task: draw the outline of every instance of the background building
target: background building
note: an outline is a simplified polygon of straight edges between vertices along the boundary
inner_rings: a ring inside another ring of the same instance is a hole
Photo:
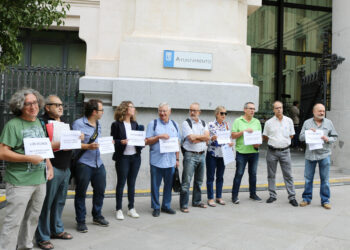
[[[323,34],[325,30],[331,30],[332,22],[332,0],[326,0],[319,1],[315,0],[280,0],[278,1],[262,1],[263,6],[254,13],[248,17],[248,43],[252,48],[251,74],[255,85],[259,86],[259,112],[260,116],[263,120],[267,119],[272,115],[271,105],[275,99],[283,101],[288,113],[288,107],[291,106],[294,100],[301,101],[301,86],[303,77],[315,72],[319,69],[320,61],[323,51]]]
[[[16,89],[22,86],[31,86],[38,89],[45,95],[55,92],[59,94],[67,105],[65,114],[71,122],[80,115],[83,101],[93,97],[101,98],[104,102],[105,112],[102,122],[104,135],[109,135],[110,125],[113,121],[113,109],[123,100],[133,100],[138,110],[138,121],[145,125],[157,116],[157,105],[166,100],[173,108],[172,118],[181,124],[186,117],[189,104],[194,101],[201,103],[205,121],[214,120],[213,111],[217,105],[225,105],[229,112],[229,123],[241,114],[243,103],[249,100],[259,104],[258,115],[262,122],[272,116],[271,105],[276,98],[284,102],[287,111],[293,100],[302,101],[302,78],[319,70],[324,50],[323,32],[329,30],[333,36],[333,41],[329,37],[327,49],[347,58],[347,33],[346,14],[350,7],[346,0],[226,0],[222,1],[204,0],[165,0],[161,1],[117,0],[75,0],[70,2],[71,6],[64,27],[52,27],[52,30],[39,32],[24,30],[20,38],[24,45],[21,66],[12,67],[8,73],[3,74],[0,110],[3,115],[0,126],[9,118],[6,101]],[[341,135],[339,144],[335,145],[334,165],[343,162],[349,150],[346,143],[347,137],[342,138],[348,118],[342,113],[347,109],[346,98],[347,60],[332,75],[328,72],[327,109]],[[167,68],[163,66],[164,50],[195,52],[212,55],[209,69]],[[143,161],[137,188],[147,188],[149,184],[148,147],[142,153]],[[114,163],[109,155],[104,160],[108,169],[108,188],[113,189],[115,182]]]

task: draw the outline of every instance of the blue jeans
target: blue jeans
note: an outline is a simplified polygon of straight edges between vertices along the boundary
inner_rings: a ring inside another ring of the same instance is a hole
[[[163,195],[162,208],[168,209],[171,208],[172,191],[173,177],[175,171],[175,167],[165,168],[159,168],[155,166],[151,165],[150,169],[151,175],[151,207],[154,209],[160,209],[159,194],[159,189],[161,184],[162,178],[164,182]]]
[[[180,198],[180,208],[187,208],[189,199],[189,191],[191,180],[194,174],[193,192],[192,199],[192,205],[198,205],[201,201],[201,186],[203,182],[204,175],[205,161],[205,154],[196,154],[189,152],[185,152],[184,156],[183,165],[182,180]]]
[[[124,187],[126,182],[128,187],[128,199],[129,203],[128,206],[129,210],[134,208],[135,185],[141,162],[140,154],[136,154],[132,155],[124,155],[121,157],[119,165],[116,164],[115,166],[117,174],[116,198],[116,210],[122,209],[122,204]]]
[[[86,196],[86,192],[88,188],[90,181],[93,189],[92,210],[92,214],[93,218],[103,218],[102,213],[101,214],[103,204],[104,194],[106,186],[106,173],[105,168],[103,164],[98,168],[93,168],[81,163],[77,163],[75,174],[76,180],[75,198],[74,202],[76,215],[76,221],[79,223],[85,223],[86,211],[85,200]]]
[[[65,205],[68,187],[70,175],[70,169],[62,170],[54,167],[54,178],[46,183],[46,194],[45,198],[39,219],[37,229],[35,234],[36,242],[49,241],[52,235],[57,235],[64,232],[64,227],[63,223],[61,219],[62,213]]]
[[[250,196],[257,194],[256,193],[257,170],[258,165],[259,153],[255,153],[243,154],[236,152],[236,169],[235,176],[233,181],[232,194],[232,199],[236,199],[238,196],[242,178],[244,174],[245,168],[248,162],[249,185]]]
[[[207,195],[208,199],[213,199],[214,197],[213,185],[214,181],[215,172],[216,170],[216,198],[218,199],[222,197],[222,191],[223,183],[224,179],[223,179],[225,168],[224,162],[222,157],[215,157],[210,154],[210,152],[207,152],[206,158],[207,182],[206,181],[207,187]]]
[[[311,202],[312,199],[313,181],[316,166],[317,162],[319,166],[319,173],[321,181],[320,191],[321,203],[321,204],[325,204],[331,202],[329,201],[330,195],[329,175],[330,167],[330,156],[327,157],[321,160],[317,160],[313,161],[309,160],[305,160],[305,169],[304,173],[305,181],[305,189],[302,195],[303,200],[307,202]]]

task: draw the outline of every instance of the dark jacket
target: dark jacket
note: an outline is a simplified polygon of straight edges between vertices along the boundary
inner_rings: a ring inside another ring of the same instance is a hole
[[[125,126],[123,122],[117,121],[116,121],[112,123],[111,128],[111,137],[112,135],[115,142],[114,147],[115,145],[115,152],[112,159],[118,164],[119,163],[124,151],[126,147],[126,145],[121,145],[121,140],[127,139],[126,134]],[[132,130],[140,130],[140,127],[137,122],[131,122],[131,126]],[[137,146],[135,146],[137,154],[140,154],[143,147]]]
[[[69,151],[64,150],[61,150],[54,152],[54,158],[50,159],[51,163],[54,167],[59,169],[64,170],[68,169],[70,166],[71,159],[72,155],[72,150],[67,150]],[[43,123],[47,124],[49,120],[55,120],[51,118],[50,118],[48,114],[46,113],[40,118],[45,122]],[[62,119],[61,117],[61,121],[64,122]]]

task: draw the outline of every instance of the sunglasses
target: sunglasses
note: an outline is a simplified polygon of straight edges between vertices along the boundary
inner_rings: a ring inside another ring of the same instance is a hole
[[[63,107],[63,104],[61,103],[49,103],[45,105],[54,106],[57,108],[60,107]]]
[[[227,116],[228,113],[226,112],[220,112],[220,115],[224,116],[223,115]]]

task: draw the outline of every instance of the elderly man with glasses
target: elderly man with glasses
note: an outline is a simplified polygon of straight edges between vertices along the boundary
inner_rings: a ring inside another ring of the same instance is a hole
[[[189,196],[189,191],[191,180],[194,174],[194,179],[192,201],[192,206],[195,207],[206,208],[207,206],[201,200],[201,186],[203,181],[205,168],[205,152],[207,148],[207,143],[209,139],[209,132],[208,127],[204,121],[199,119],[200,112],[200,106],[197,102],[190,105],[189,113],[190,117],[183,122],[182,127],[183,144],[182,149],[184,154],[182,178],[182,183],[180,197],[180,208],[182,212],[187,213],[189,212],[188,206]]]
[[[68,240],[73,238],[71,234],[64,231],[64,226],[61,217],[65,204],[69,182],[70,174],[70,162],[72,155],[72,150],[59,150],[60,146],[60,141],[53,141],[51,142],[55,157],[51,161],[53,168],[55,177],[51,180],[47,182],[46,189],[46,196],[44,202],[35,236],[38,246],[43,249],[53,249],[54,247],[50,240],[51,238]],[[49,95],[45,101],[44,114],[41,118],[46,125],[51,121],[63,122],[62,115],[63,117],[63,105],[61,99],[55,95]]]
[[[258,119],[254,118],[255,110],[255,106],[253,102],[247,102],[244,106],[244,115],[236,119],[233,124],[231,132],[232,132],[232,138],[236,140],[236,169],[235,176],[233,181],[232,194],[232,202],[235,204],[239,204],[240,201],[238,197],[239,189],[246,165],[248,162],[249,184],[250,199],[259,202],[263,201],[256,193],[257,170],[259,155],[258,149],[261,144],[249,145],[244,145],[244,132],[252,133],[254,131],[261,131],[261,125]]]
[[[160,139],[176,138],[180,139],[180,135],[177,123],[170,119],[171,107],[166,103],[161,103],[158,108],[158,112],[159,118],[152,121],[147,125],[146,140],[146,145],[150,145],[151,190],[151,205],[153,209],[152,215],[155,217],[160,217],[160,211],[169,214],[176,214],[176,211],[171,208],[171,202],[172,196],[171,192],[173,181],[173,176],[175,171],[175,167],[179,167],[179,152],[171,152],[161,153],[160,143]],[[159,200],[159,191],[162,180],[164,181],[163,198],[161,207]]]

